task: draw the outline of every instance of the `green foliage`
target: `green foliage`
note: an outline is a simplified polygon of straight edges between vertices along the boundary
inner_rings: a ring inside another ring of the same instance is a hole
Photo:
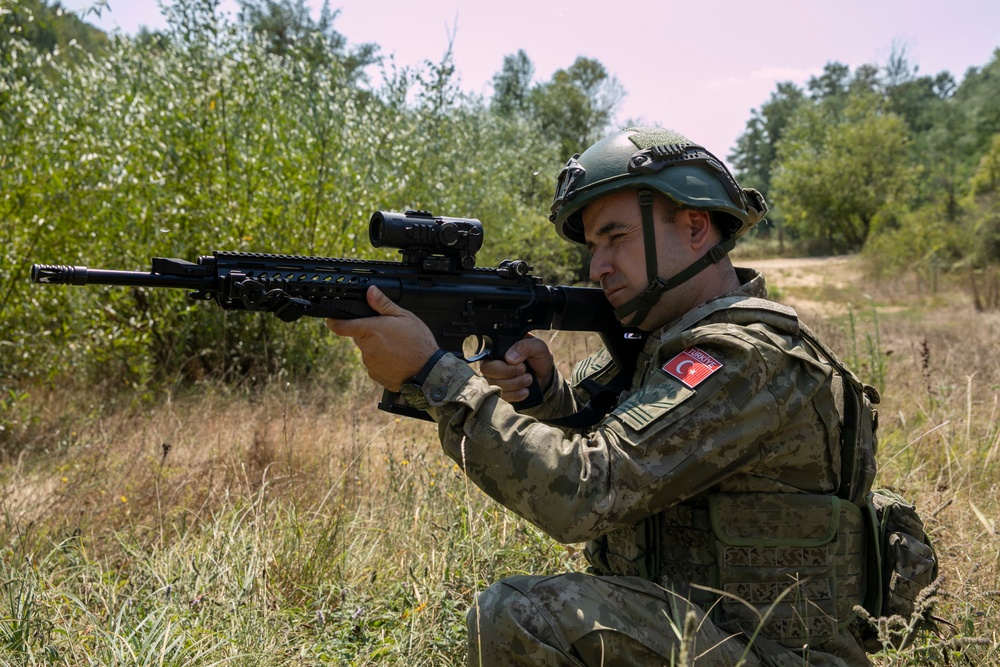
[[[364,68],[375,63],[378,46],[369,42],[347,50],[347,38],[333,28],[333,24],[340,11],[331,11],[328,2],[324,1],[319,19],[314,21],[304,0],[240,0],[240,10],[239,21],[256,36],[265,40],[269,52],[281,56],[295,54],[321,64],[335,61],[341,64],[348,79],[353,80],[364,78]]]
[[[906,126],[900,117],[878,109],[878,101],[870,92],[849,94],[840,112],[817,105],[802,109],[778,147],[779,166],[773,178],[775,197],[782,202],[787,228],[803,237],[826,241],[828,250],[839,251],[861,249],[879,218],[897,205],[907,203],[916,170],[909,160]]]
[[[910,272],[917,278],[919,284],[932,293],[937,290],[939,278],[949,271],[968,272],[974,301],[978,309],[997,308],[995,293],[995,267],[1000,260],[1000,134],[996,134],[968,182],[969,194],[958,202],[952,202],[947,192],[914,209],[904,209],[894,216],[886,218],[863,250],[880,274],[888,276]]]
[[[1000,132],[992,136],[987,152],[983,155],[975,174],[970,180],[971,193],[974,197],[1000,192]]]
[[[193,259],[214,249],[395,259],[394,253],[369,247],[366,221],[376,209],[428,208],[439,214],[480,217],[488,231],[480,266],[519,254],[553,276],[564,276],[566,250],[542,217],[559,160],[555,145],[520,119],[504,119],[457,89],[450,60],[420,69],[384,69],[382,83],[375,90],[359,87],[359,68],[373,53],[347,49],[329,15],[277,49],[271,35],[261,33],[259,22],[228,23],[219,14],[216,0],[179,0],[165,9],[169,27],[162,35],[116,40],[105,57],[85,57],[74,67],[53,61],[45,77],[33,75],[46,59],[16,30],[0,66],[0,177],[5,185],[0,201],[0,345],[14,353],[0,356],[3,391],[23,383],[77,380],[112,387],[147,388],[153,380],[197,379],[210,374],[238,380],[316,373],[337,378],[347,348],[332,342],[315,319],[290,325],[253,314],[229,313],[185,300],[180,293],[134,289],[42,289],[27,283],[30,263],[61,263],[147,271],[151,255]]]
[[[624,95],[624,91],[616,79],[596,60],[580,57],[568,69],[556,71],[550,81],[535,88],[532,94],[532,106],[544,134],[560,138],[562,149],[561,157],[565,160],[601,138],[605,129],[611,121],[613,111]]]
[[[494,76],[492,84],[494,91],[491,101],[491,108],[501,115],[508,116],[514,114],[526,116],[530,111],[530,103],[531,89],[535,68],[526,52],[522,49],[515,54],[505,56],[501,71]]]
[[[908,272],[912,272],[921,286],[932,293],[936,290],[940,276],[967,252],[968,239],[964,237],[963,229],[949,221],[945,201],[941,199],[912,210],[904,210],[889,224],[884,225],[866,244],[864,252],[877,274],[886,277]]]
[[[505,56],[502,70],[493,79],[495,94],[490,107],[499,115],[504,117],[515,116],[535,127],[543,136],[554,137],[562,148],[560,156],[563,162],[601,138],[612,119],[615,108],[624,96],[623,88],[601,63],[593,59],[580,57],[568,68],[557,70],[549,81],[531,84],[534,68],[526,53],[522,50],[516,54]]]
[[[34,49],[43,54],[54,54],[62,59],[73,51],[68,48],[72,43],[88,52],[100,54],[106,52],[110,44],[109,38],[101,31],[81,21],[74,13],[66,11],[57,0],[50,6],[47,0],[5,0],[0,6],[0,45],[1,54],[11,45],[4,42],[11,34],[13,30]]]
[[[972,172],[982,155],[986,152],[994,135],[1000,132],[1000,47],[994,51],[991,61],[980,68],[970,68],[954,95],[956,113],[949,119],[955,126],[955,141],[960,152],[966,155],[964,162],[968,173]]]
[[[777,89],[759,110],[753,110],[745,132],[740,136],[733,152],[728,158],[735,173],[739,175],[740,180],[750,184],[761,192],[767,198],[771,190],[772,171],[777,155],[777,148],[796,112],[806,99],[802,90],[790,82],[778,83]]]
[[[969,238],[968,264],[975,268],[980,269],[1000,264],[1000,131],[992,137],[987,153],[981,159],[976,171],[970,181],[970,194],[966,207],[969,217]]]
[[[822,74],[811,78],[804,92],[789,82],[781,83],[769,101],[753,112],[731,158],[738,178],[752,186],[763,188],[772,208],[770,219],[777,224],[782,248],[786,239],[822,254],[863,249],[881,273],[913,270],[924,283],[933,287],[940,272],[968,267],[982,268],[998,259],[997,224],[993,195],[980,191],[981,182],[991,182],[991,142],[1000,129],[1000,49],[983,68],[970,68],[960,85],[949,72],[921,76],[907,57],[906,48],[895,45],[885,66],[863,65],[853,70],[838,62],[827,63]]]

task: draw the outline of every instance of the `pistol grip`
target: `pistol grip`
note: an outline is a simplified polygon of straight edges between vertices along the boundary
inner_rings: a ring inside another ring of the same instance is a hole
[[[530,366],[526,363],[527,371],[532,378],[532,382],[527,388],[529,393],[528,397],[521,401],[511,403],[512,407],[518,412],[535,407],[541,404],[543,400],[543,393],[537,376]]]

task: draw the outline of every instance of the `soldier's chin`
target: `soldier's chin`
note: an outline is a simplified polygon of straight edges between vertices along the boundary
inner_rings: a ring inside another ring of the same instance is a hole
[[[636,328],[646,330],[639,324],[635,322],[636,317],[636,313],[632,311],[632,313],[623,318],[618,321],[622,326],[632,328]],[[642,323],[645,323],[649,319],[647,315],[647,319]]]
[[[618,321],[622,326],[647,332],[654,331],[664,324],[657,319],[657,315],[654,309],[649,312],[641,322],[636,322],[636,317],[637,313],[633,311],[632,313]]]

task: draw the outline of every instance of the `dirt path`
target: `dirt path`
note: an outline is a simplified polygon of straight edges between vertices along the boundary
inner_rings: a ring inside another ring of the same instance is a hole
[[[862,273],[857,256],[755,259],[742,261],[737,258],[733,262],[738,266],[748,266],[763,272],[772,297],[801,311],[829,315],[839,312],[845,306],[842,296],[858,287],[863,279]]]
[[[745,264],[763,272],[768,279],[785,287],[817,287],[826,286],[844,287],[861,279],[861,274],[856,256],[786,258],[780,258],[749,260]]]

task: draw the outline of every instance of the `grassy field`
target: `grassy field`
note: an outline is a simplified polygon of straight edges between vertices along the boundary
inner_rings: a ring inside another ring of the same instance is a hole
[[[360,371],[346,391],[276,381],[252,389],[204,384],[162,392],[148,400],[100,397],[82,390],[34,389],[19,404],[25,410],[21,428],[4,436],[0,474],[0,665],[287,665],[464,665],[464,614],[476,591],[505,575],[563,571],[583,566],[576,548],[559,545],[485,498],[439,450],[433,425],[377,412],[378,392]],[[904,280],[867,285],[858,259],[764,261],[777,300],[789,303],[868,381],[882,388],[879,483],[916,501],[934,537],[945,579],[935,613],[955,626],[938,637],[928,634],[904,652],[875,656],[879,665],[1000,665],[1000,538],[996,529],[1000,509],[1000,313],[976,311],[964,285],[941,282],[934,291]],[[559,334],[552,343],[567,362],[596,347],[594,337]],[[316,321],[316,336],[327,335]]]

